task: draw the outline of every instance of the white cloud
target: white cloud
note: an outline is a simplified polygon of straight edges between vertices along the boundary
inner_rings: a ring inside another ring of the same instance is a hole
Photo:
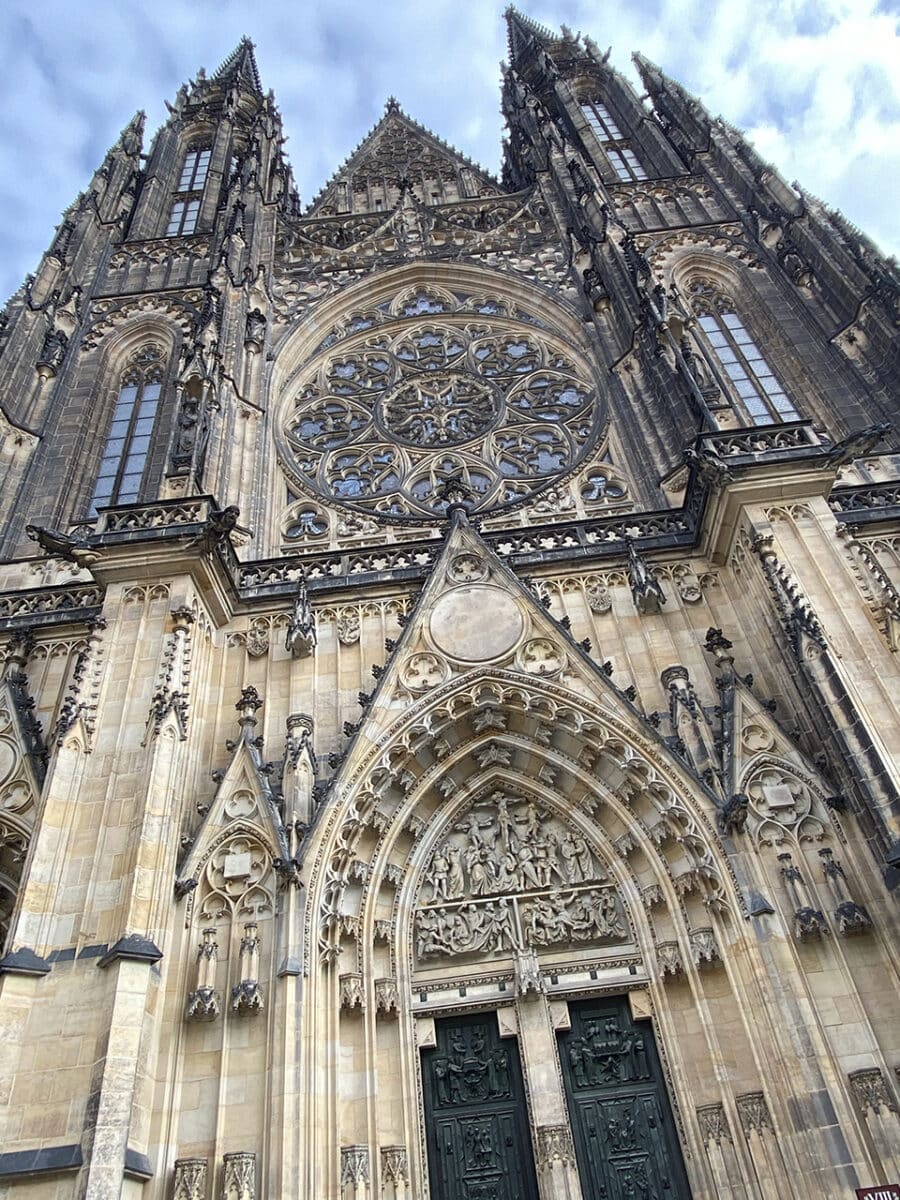
[[[0,297],[15,288],[49,243],[61,211],[87,183],[110,143],[137,107],[147,108],[151,127],[165,118],[164,102],[201,64],[212,71],[245,33],[255,40],[264,86],[274,88],[289,137],[288,150],[305,200],[309,200],[375,122],[393,93],[409,113],[493,171],[500,160],[499,61],[507,53],[501,9],[476,0],[384,0],[376,6],[359,0],[259,0],[251,7],[237,0],[97,0],[77,6],[62,0],[7,0],[0,12],[0,69],[6,82],[6,99],[0,119]],[[570,25],[613,47],[612,60],[635,81],[628,54],[638,48],[735,125],[745,129],[784,174],[841,209],[889,251],[900,249],[897,183],[900,172],[900,48],[896,21],[873,0],[646,0],[598,9],[595,0],[541,0],[530,15],[549,26]]]

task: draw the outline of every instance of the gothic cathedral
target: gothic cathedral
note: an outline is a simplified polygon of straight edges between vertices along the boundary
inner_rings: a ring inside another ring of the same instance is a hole
[[[388,101],[383,117],[308,207],[301,209],[284,154],[280,116],[245,40],[217,72],[182,87],[146,151],[141,113],[128,124],[0,320],[0,1196],[39,1200],[836,1200],[900,1178],[900,1005],[896,887],[900,879],[900,443],[897,438],[900,282],[891,262],[839,213],[780,177],[738,132],[638,54],[642,97],[587,37],[544,29],[511,8],[501,99],[509,135],[496,179]]]

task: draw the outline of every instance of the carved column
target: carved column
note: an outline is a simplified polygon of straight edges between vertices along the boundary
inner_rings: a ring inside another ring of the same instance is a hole
[[[260,941],[257,923],[251,922],[244,925],[244,933],[240,946],[240,982],[232,988],[232,1010],[241,1015],[255,1015],[263,1010],[263,998],[259,982]]]
[[[174,1169],[174,1185],[173,1200],[206,1200],[207,1196],[208,1176],[208,1160],[204,1158],[184,1158],[175,1160]]]
[[[897,1106],[888,1082],[880,1068],[868,1068],[851,1072],[848,1078],[852,1096],[880,1160],[884,1177],[893,1179],[900,1174],[900,1123]]]
[[[215,989],[217,957],[218,946],[215,927],[202,930],[202,940],[198,949],[197,966],[197,988],[188,994],[185,1019],[208,1021],[213,1020],[221,1014],[221,997]]]
[[[243,1151],[223,1155],[224,1168],[222,1190],[222,1200],[256,1200],[257,1191],[256,1182],[256,1153]]]

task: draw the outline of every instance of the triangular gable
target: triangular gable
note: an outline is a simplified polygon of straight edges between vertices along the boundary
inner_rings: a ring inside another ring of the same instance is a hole
[[[577,697],[600,703],[654,744],[679,775],[691,774],[691,787],[700,787],[713,805],[719,802],[713,791],[678,758],[624,691],[616,686],[603,668],[590,657],[589,646],[576,643],[563,623],[556,621],[537,597],[483,541],[460,506],[453,506],[452,525],[442,551],[396,643],[388,641],[391,658],[386,668],[376,668],[377,687],[366,699],[366,711],[342,757],[345,765],[332,782],[339,792],[349,761],[380,741],[395,719],[432,691],[487,667],[550,681]]]
[[[395,100],[390,100],[382,118],[340,167],[310,205],[305,216],[314,217],[326,210],[334,210],[337,204],[339,183],[345,185],[352,191],[365,185],[365,181],[370,178],[380,183],[389,179],[396,187],[406,176],[416,180],[423,174],[438,177],[450,175],[455,181],[464,171],[471,176],[479,194],[491,196],[503,196],[505,192],[494,177],[404,113]]]
[[[233,837],[255,837],[267,850],[271,857],[286,860],[290,857],[289,842],[255,735],[256,720],[254,714],[261,703],[253,688],[244,689],[238,704],[240,735],[237,741],[229,744],[232,754],[231,760],[219,779],[217,790],[178,872],[180,881],[196,880],[212,851]]]
[[[819,840],[832,819],[825,808],[833,790],[773,715],[774,705],[761,701],[751,690],[752,677],[743,678],[735,672],[730,641],[717,629],[709,629],[705,648],[714,655],[719,674],[716,681],[720,692],[722,771],[726,797],[732,797],[719,821],[722,828],[746,829],[761,843],[778,845],[792,837],[802,840]],[[840,797],[833,799],[832,807],[841,807]]]

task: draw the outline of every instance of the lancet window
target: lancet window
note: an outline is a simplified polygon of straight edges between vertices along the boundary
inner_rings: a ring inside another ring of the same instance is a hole
[[[161,396],[164,370],[162,352],[156,347],[145,347],[134,356],[121,379],[110,429],[105,445],[91,503],[92,512],[101,506],[133,502],[139,498]]]
[[[211,156],[211,148],[202,147],[189,150],[185,156],[177,187],[169,214],[166,236],[186,236],[194,233],[196,229]]]
[[[758,342],[748,330],[733,301],[708,280],[696,279],[691,290],[691,303],[709,351],[710,365],[719,369],[720,383],[724,386],[742,420],[755,426],[801,419],[800,415],[783,385],[760,348]]]
[[[700,315],[699,323],[738,400],[739,405],[752,424],[759,425],[799,419],[799,415],[785,392],[784,388],[736,312],[727,310]]]
[[[623,181],[630,181],[647,179],[647,173],[636,154],[627,143],[627,139],[605,105],[596,101],[581,104],[581,111],[589,126],[606,153],[609,160],[619,179]]]

